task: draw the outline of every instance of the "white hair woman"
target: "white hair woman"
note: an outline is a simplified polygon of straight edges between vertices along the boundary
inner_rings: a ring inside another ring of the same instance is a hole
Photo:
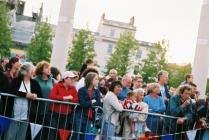
[[[152,84],[148,84],[148,91],[149,95],[145,96],[144,101],[145,102],[149,105],[149,108],[150,112],[154,113],[158,113],[163,114],[165,112],[166,108],[163,98],[164,97],[159,96],[160,92],[160,85],[157,83],[150,83]],[[147,123],[148,128],[150,129],[153,134],[159,134],[161,130],[160,125],[161,125],[160,118],[161,117],[151,116],[152,115],[148,116]]]
[[[38,113],[39,112],[37,107],[38,103],[39,102],[35,101],[36,98],[41,96],[41,90],[39,85],[36,81],[32,79],[34,68],[35,67],[31,64],[29,63],[25,63],[21,66],[20,71],[20,76],[19,76],[12,81],[11,86],[11,93],[22,98],[14,98],[12,104],[9,105],[12,106],[13,119],[17,120],[18,121],[14,121],[10,124],[8,132],[5,139],[7,140],[11,140],[15,139],[18,140],[22,140],[26,139],[26,134],[28,126],[28,123],[17,122],[20,121],[28,121],[37,123],[39,123],[34,120],[38,121],[39,119],[37,112]],[[27,113],[30,112],[29,114]]]
[[[135,127],[135,135],[137,138],[142,137],[143,137],[145,133],[146,123],[147,115],[145,114],[139,114],[139,112],[135,119],[136,122]],[[142,111],[140,112],[144,113],[148,113],[148,108],[149,108],[147,103],[143,102],[144,97],[145,93],[144,89],[140,88],[136,89],[133,92],[137,94],[137,101],[139,105],[140,107],[141,105]]]

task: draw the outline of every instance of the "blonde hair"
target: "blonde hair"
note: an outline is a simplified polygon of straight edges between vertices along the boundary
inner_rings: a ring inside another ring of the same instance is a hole
[[[155,88],[160,87],[159,83],[151,83],[147,85],[148,93],[152,93]]]

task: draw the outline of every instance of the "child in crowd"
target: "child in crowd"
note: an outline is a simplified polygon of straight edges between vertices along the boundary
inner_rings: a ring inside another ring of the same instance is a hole
[[[127,97],[124,102],[123,105],[124,109],[128,109],[138,111],[142,111],[142,107],[140,106],[136,100],[137,100],[137,93],[136,93],[132,91],[130,91],[127,95]],[[129,125],[130,123],[131,132],[131,136],[132,138],[136,138],[134,132],[135,134],[135,120],[132,118],[136,118],[134,116],[138,115],[136,114],[138,113],[130,113],[130,116],[133,116],[129,118],[131,119],[130,120]]]

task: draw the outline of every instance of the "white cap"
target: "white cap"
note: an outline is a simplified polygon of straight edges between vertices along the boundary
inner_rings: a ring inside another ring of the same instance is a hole
[[[76,75],[71,71],[65,71],[62,76],[62,79],[70,78],[74,78],[78,76]]]

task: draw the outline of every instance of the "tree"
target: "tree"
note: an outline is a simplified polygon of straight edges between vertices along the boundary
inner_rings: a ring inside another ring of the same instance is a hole
[[[177,88],[184,80],[184,78],[186,74],[190,74],[192,70],[191,64],[179,65],[174,63],[172,64],[168,64],[166,69],[169,73],[169,86],[172,87]]]
[[[143,78],[143,81],[147,83],[154,82],[156,82],[157,73],[161,70],[165,69],[167,64],[166,59],[166,55],[168,46],[168,42],[165,40],[161,40],[163,41],[159,41],[152,47],[154,48],[151,48],[149,53],[147,59],[143,59],[141,65],[140,63],[140,68],[141,74]]]
[[[94,49],[94,47],[95,39],[91,32],[87,29],[82,29],[77,33],[76,33],[73,39],[72,44],[73,44],[72,47],[69,52],[68,64],[67,64],[66,68],[70,70],[74,70],[79,71],[82,65],[86,59],[93,59],[96,55]]]
[[[117,70],[119,75],[124,76],[122,75],[126,74],[130,65],[130,58],[131,56],[134,52],[137,49],[138,45],[137,41],[131,32],[123,32],[125,33],[121,34],[119,39],[117,43],[115,48],[115,52],[112,54],[108,62],[107,67],[107,72],[113,68]]]
[[[6,6],[5,2],[0,2],[0,56],[3,57],[9,57],[10,55],[10,49],[12,46],[12,38],[11,34],[12,34],[10,26],[10,20],[9,11]]]
[[[31,43],[28,48],[27,53],[27,58],[35,64],[43,60],[48,61],[49,63],[50,59],[52,50],[52,39],[53,35],[51,26],[46,22],[39,22],[41,23],[37,23],[35,34],[35,35],[32,39]]]

